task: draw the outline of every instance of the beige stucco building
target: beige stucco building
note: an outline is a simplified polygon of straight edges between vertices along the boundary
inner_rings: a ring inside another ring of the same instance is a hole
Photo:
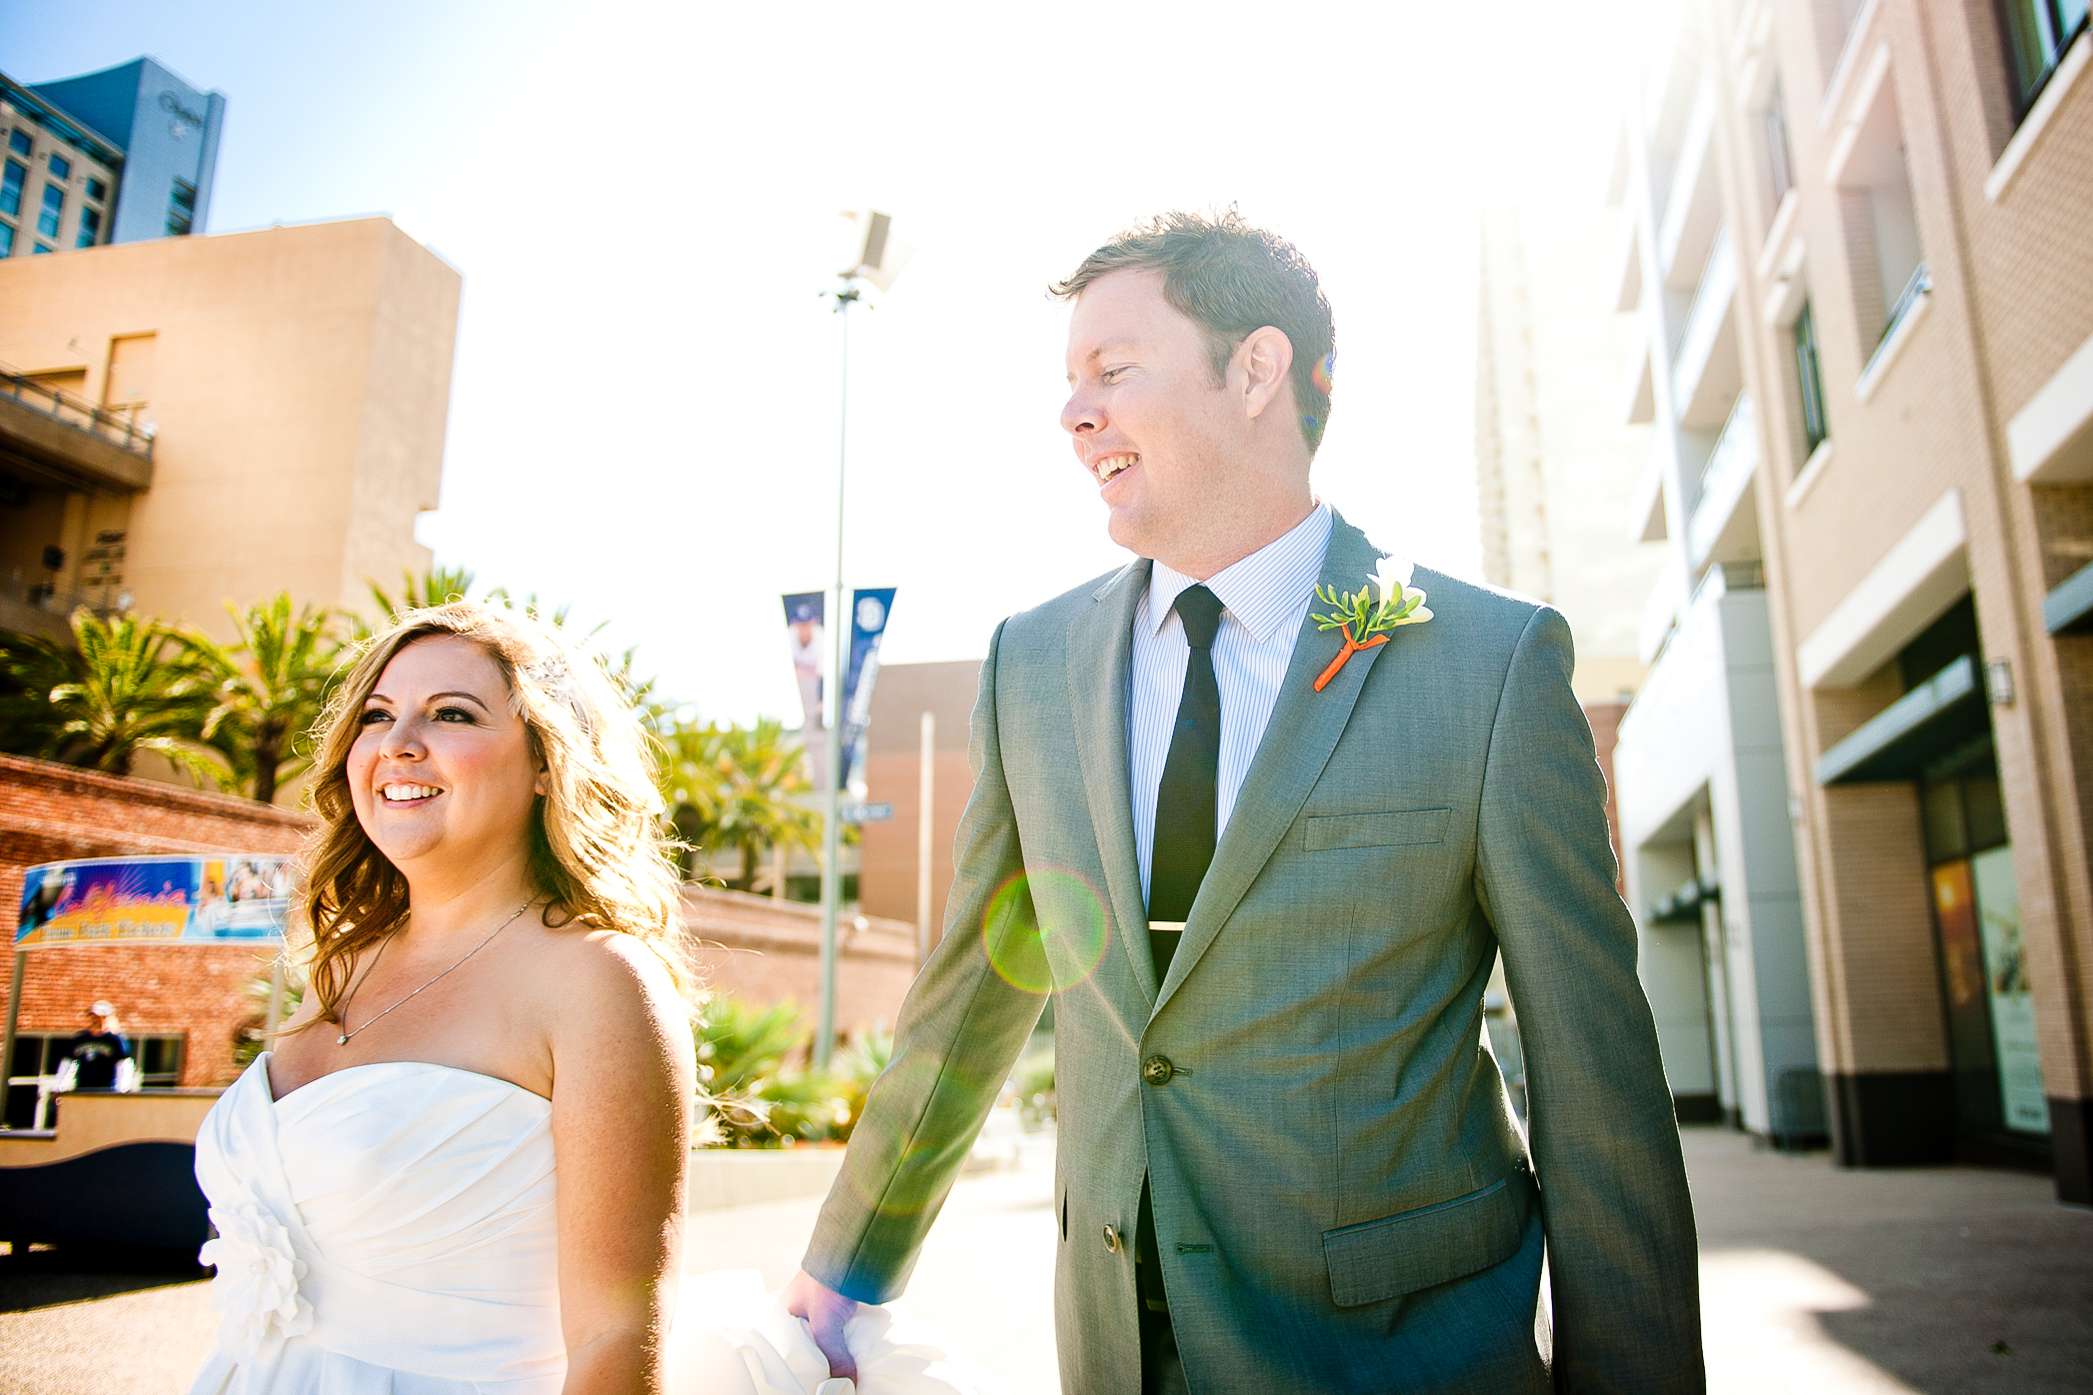
[[[403,570],[426,568],[432,556],[413,539],[417,515],[437,506],[461,281],[458,273],[383,218],[370,218],[211,237],[188,237],[95,247],[68,255],[0,260],[0,524],[0,627],[62,633],[63,617],[76,603],[194,624],[229,638],[228,602],[244,606],[286,590],[301,603],[368,609],[367,577],[396,586]]]
[[[1660,211],[1659,229],[1715,212],[1710,272],[1721,271],[1719,330],[1752,410],[1752,439],[1714,468],[1716,516],[1683,520],[1715,552],[1749,535],[1764,562],[1765,613],[1828,1132],[1840,1161],[1861,1164],[1997,1158],[2049,1167],[2063,1199],[2093,1201],[2093,509],[2093,59],[2084,0],[1697,0],[1653,75],[1630,130],[1636,196]]]

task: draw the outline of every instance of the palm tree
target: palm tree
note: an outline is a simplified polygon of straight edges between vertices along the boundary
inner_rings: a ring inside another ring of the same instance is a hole
[[[367,579],[366,583],[384,621],[389,622],[408,610],[439,605],[469,597],[475,582],[475,574],[467,568],[433,566],[421,572],[403,571],[403,589],[396,598],[375,581]]]
[[[202,738],[217,747],[254,800],[271,804],[280,785],[308,769],[314,752],[305,738],[319,716],[336,673],[343,646],[336,613],[326,608],[294,607],[288,592],[242,612],[228,605],[238,637],[232,646],[221,646],[198,632],[185,636],[200,670],[210,675],[213,703],[199,731]]]
[[[733,848],[739,853],[740,873],[735,885],[751,890],[761,854],[777,846],[816,848],[820,834],[820,814],[802,801],[813,791],[804,769],[801,746],[778,720],[763,718],[751,728],[692,723],[671,717],[661,736],[667,753],[661,771],[661,793],[681,836],[706,849]]]
[[[210,677],[199,668],[185,639],[163,623],[119,614],[102,618],[83,606],[70,616],[73,646],[20,634],[0,638],[0,666],[6,672],[5,697],[0,699],[0,740],[21,753],[127,776],[139,752],[155,752],[202,783],[228,788],[231,775],[202,742],[201,731],[212,704]]]

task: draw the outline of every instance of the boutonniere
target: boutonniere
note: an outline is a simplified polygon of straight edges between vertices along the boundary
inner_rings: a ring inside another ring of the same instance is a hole
[[[1429,622],[1434,614],[1425,604],[1426,592],[1410,585],[1412,566],[1383,557],[1373,577],[1355,595],[1319,585],[1313,595],[1331,610],[1311,615],[1320,630],[1340,629],[1345,641],[1336,657],[1314,682],[1314,690],[1320,692],[1332,681],[1355,653],[1388,643],[1395,628]]]

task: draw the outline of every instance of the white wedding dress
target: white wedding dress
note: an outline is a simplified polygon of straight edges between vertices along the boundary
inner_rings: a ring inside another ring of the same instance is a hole
[[[454,1067],[415,1062],[370,1063],[333,1072],[275,1101],[264,1052],[210,1110],[197,1138],[196,1169],[217,1235],[203,1247],[202,1262],[218,1267],[210,1293],[222,1319],[217,1346],[190,1389],[196,1395],[560,1395],[566,1365],[558,1305],[554,1151],[548,1101],[512,1083]],[[756,1274],[699,1274],[686,1280],[675,1321],[671,1389],[678,1395],[809,1395],[827,1378],[827,1366],[802,1324],[761,1292]],[[846,1333],[860,1369],[860,1395],[978,1395],[982,1387],[934,1348],[898,1342],[884,1309],[866,1309]]]

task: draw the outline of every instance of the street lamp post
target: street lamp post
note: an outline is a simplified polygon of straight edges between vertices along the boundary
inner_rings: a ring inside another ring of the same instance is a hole
[[[813,1063],[822,1070],[829,1064],[835,1032],[838,924],[841,896],[841,823],[840,792],[843,779],[843,727],[846,716],[844,686],[851,629],[844,566],[848,383],[848,312],[862,297],[853,273],[832,293],[841,329],[835,595],[830,624],[833,635],[831,675],[828,684],[826,751],[823,773],[824,838],[820,1004]]]
[[[841,285],[826,294],[834,299],[841,332],[835,602],[829,621],[834,631],[833,661],[828,682],[825,788],[823,798],[825,828],[822,893],[821,991],[814,1061],[817,1068],[827,1068],[835,1034],[839,912],[841,900],[841,795],[844,773],[844,725],[848,716],[845,688],[852,623],[844,570],[844,544],[849,348],[849,310],[862,300],[861,280],[885,291],[907,257],[890,237],[891,219],[886,213],[868,210],[850,216],[862,233],[853,264],[842,273]]]

